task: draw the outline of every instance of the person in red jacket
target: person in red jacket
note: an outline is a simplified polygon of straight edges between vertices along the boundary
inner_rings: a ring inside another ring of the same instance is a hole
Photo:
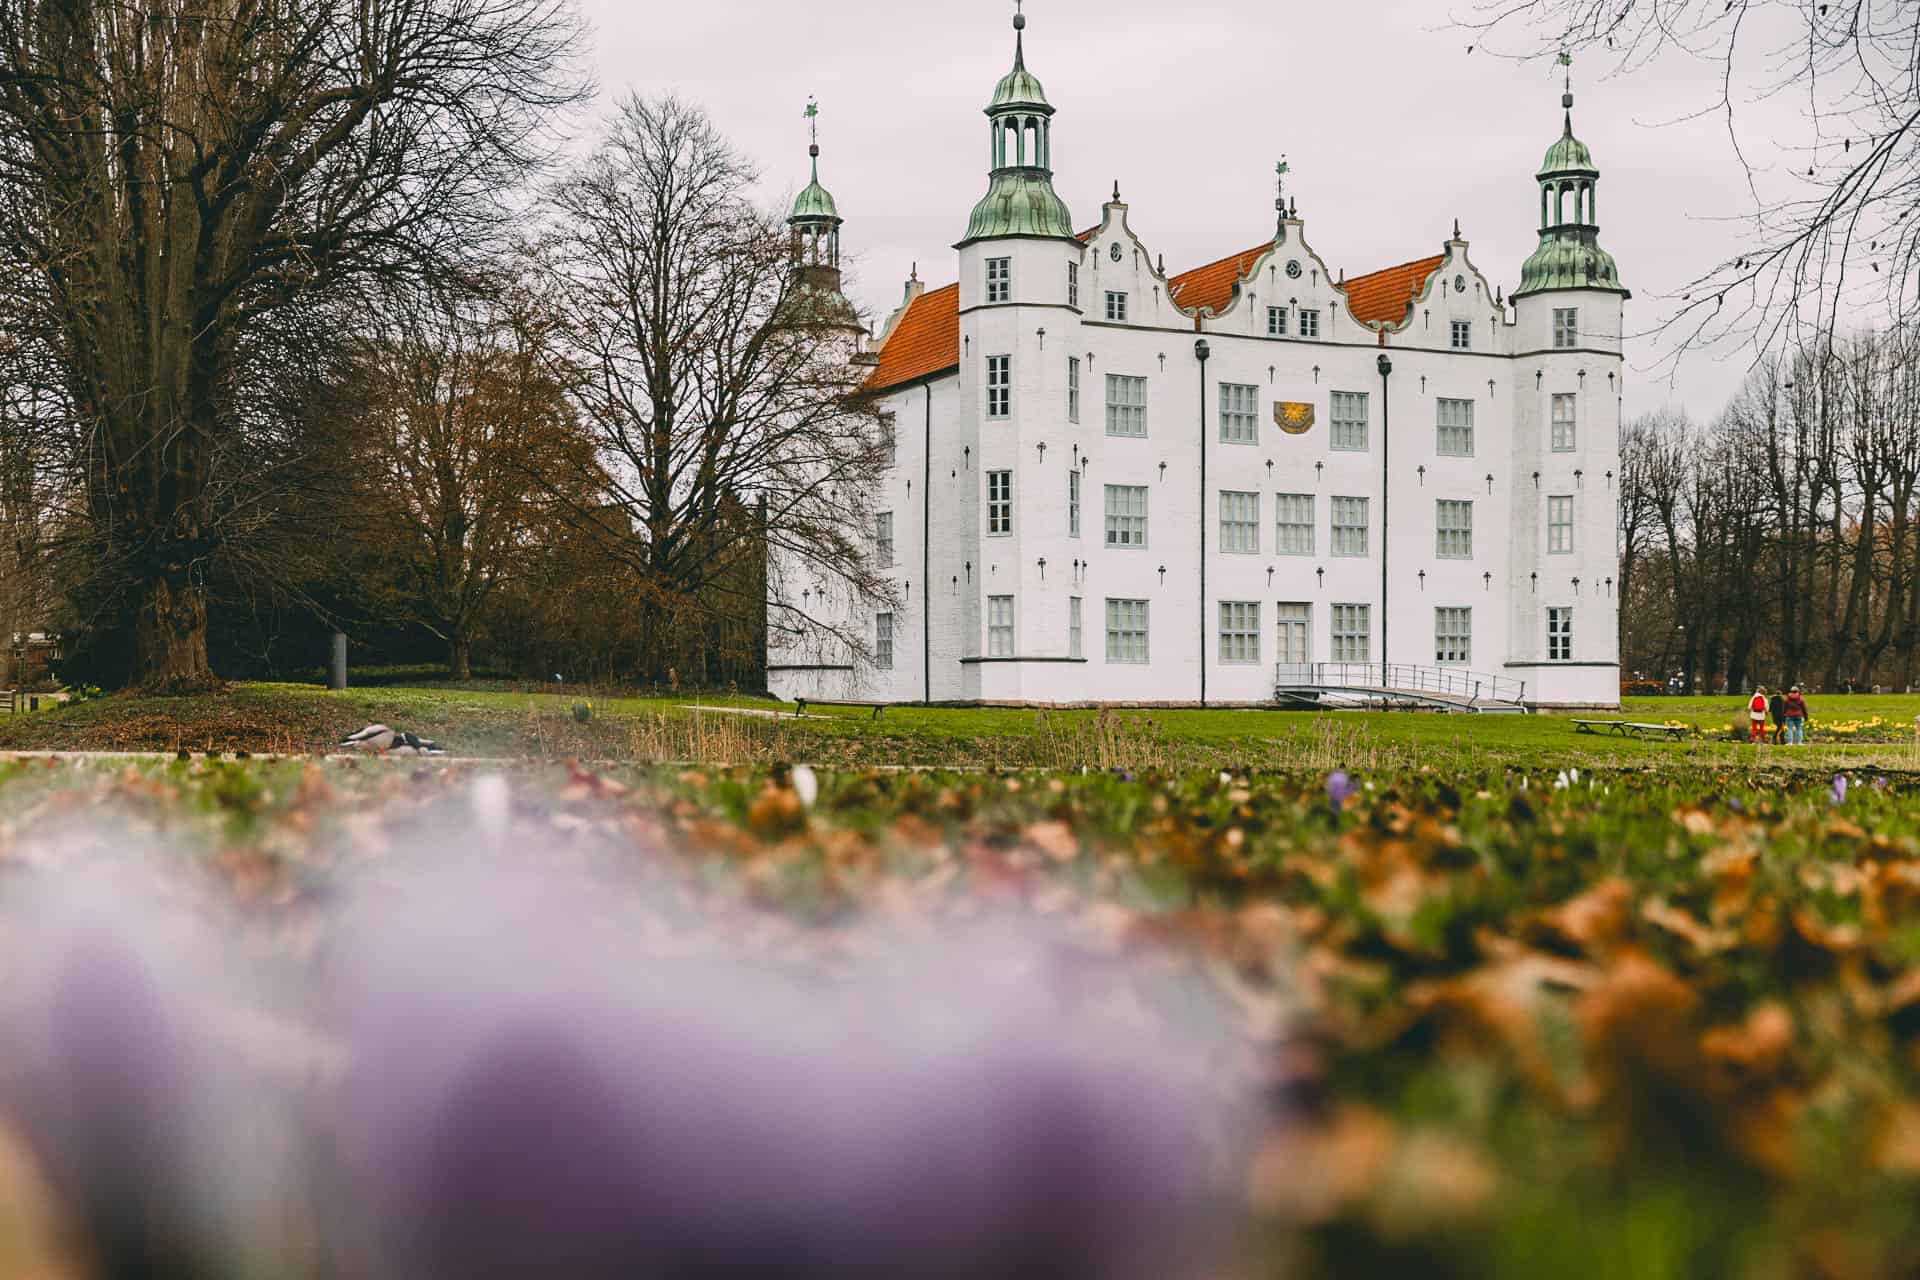
[[[1794,685],[1787,696],[1784,705],[1786,735],[1784,740],[1790,745],[1805,745],[1805,723],[1808,717],[1808,709],[1800,686]]]
[[[1762,742],[1765,736],[1769,704],[1766,688],[1758,687],[1749,702],[1748,709],[1750,728],[1750,742],[1757,744]]]

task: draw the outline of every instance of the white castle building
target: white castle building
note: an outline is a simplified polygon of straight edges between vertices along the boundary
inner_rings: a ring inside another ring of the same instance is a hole
[[[1052,184],[1051,105],[1025,61],[1019,17],[1013,66],[989,102],[990,186],[957,242],[958,283],[929,291],[915,279],[857,372],[894,424],[894,464],[859,514],[897,589],[893,602],[837,605],[864,646],[774,641],[768,682],[778,696],[911,702],[1271,704],[1278,689],[1354,686],[1466,689],[1538,707],[1618,704],[1616,517],[1625,289],[1596,236],[1598,171],[1567,116],[1536,177],[1539,242],[1510,297],[1483,277],[1457,227],[1433,255],[1351,279],[1330,270],[1284,197],[1272,236],[1221,260],[1172,274],[1132,228],[1117,187],[1093,229],[1077,231]],[[814,271],[836,287],[841,220],[815,172],[790,221]],[[776,584],[769,614],[798,619],[820,603],[783,600]]]

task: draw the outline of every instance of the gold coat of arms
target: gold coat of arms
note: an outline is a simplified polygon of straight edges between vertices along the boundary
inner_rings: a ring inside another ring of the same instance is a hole
[[[1275,424],[1287,434],[1300,435],[1307,433],[1315,423],[1315,406],[1310,403],[1286,402],[1276,401],[1273,408]]]

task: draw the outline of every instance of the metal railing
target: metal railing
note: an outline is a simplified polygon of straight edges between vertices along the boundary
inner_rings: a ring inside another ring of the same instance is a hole
[[[1281,663],[1276,670],[1276,687],[1285,688],[1345,689],[1388,693],[1401,692],[1467,701],[1518,705],[1524,702],[1526,681],[1454,668],[1380,663]]]

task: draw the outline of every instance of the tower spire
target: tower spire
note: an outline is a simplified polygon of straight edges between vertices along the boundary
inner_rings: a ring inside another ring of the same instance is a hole
[[[1284,233],[1284,225],[1287,218],[1287,203],[1285,193],[1285,180],[1290,170],[1290,166],[1284,154],[1276,165],[1276,197],[1275,206],[1277,214],[1276,231],[1276,240]]]
[[[1024,64],[1024,0],[1015,0],[1016,53],[1012,69],[1001,78],[986,109],[990,130],[990,191],[974,209],[963,242],[1003,236],[1073,239],[1070,213],[1052,188],[1051,117],[1055,114],[1037,77]]]
[[[1024,55],[1023,38],[1026,21],[1023,11],[1024,0],[1015,0],[1016,8],[1016,13],[1013,20],[1013,26],[1016,32],[1016,46],[1015,65],[1016,69],[1024,69]]]
[[[1572,137],[1571,118],[1571,110],[1574,104],[1574,97],[1571,84],[1571,76],[1572,56],[1570,51],[1563,46],[1558,56],[1558,62],[1565,72],[1562,106],[1565,113],[1564,124],[1564,132],[1567,137]]]

